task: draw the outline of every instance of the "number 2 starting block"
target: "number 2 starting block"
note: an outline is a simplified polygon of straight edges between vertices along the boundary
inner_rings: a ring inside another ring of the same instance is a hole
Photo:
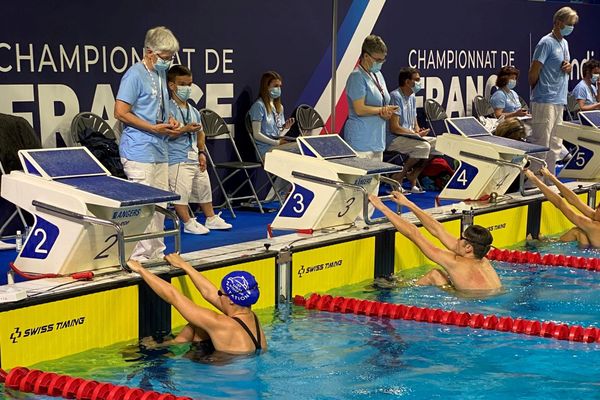
[[[401,171],[400,166],[375,160],[359,158],[352,148],[337,134],[328,135],[299,137],[297,141],[298,147],[292,151],[274,149],[265,155],[265,169],[279,177],[292,183],[292,190],[271,225],[272,229],[288,229],[292,230],[309,229],[313,230],[353,223],[360,214],[364,220],[368,225],[388,219],[382,218],[373,221],[368,214],[368,195],[374,191],[381,180],[390,184],[397,190],[399,183],[380,175]]]
[[[1,196],[34,215],[35,222],[15,262],[19,269],[27,273],[64,275],[77,272],[116,267],[127,269],[126,262],[138,240],[175,235],[176,248],[179,249],[179,223],[176,215],[155,204],[179,199],[177,194],[118,178],[112,176],[85,147],[33,150],[20,150],[19,155],[24,171],[13,171],[8,175],[2,175]],[[174,229],[167,231],[144,233],[156,210],[174,220]]]
[[[504,195],[516,177],[521,175],[521,193],[524,194],[522,172],[529,159],[533,159],[540,163],[545,164],[543,160],[532,156],[533,153],[541,153],[550,150],[546,147],[492,135],[475,117],[446,118],[447,133],[437,137],[435,149],[459,161],[460,165],[442,191],[439,197],[447,199],[476,200],[492,193],[499,195]]]
[[[592,180],[600,180],[600,111],[579,111],[580,124],[565,122],[556,127],[556,134],[563,139],[565,145],[573,156],[559,173],[559,178],[568,178]]]

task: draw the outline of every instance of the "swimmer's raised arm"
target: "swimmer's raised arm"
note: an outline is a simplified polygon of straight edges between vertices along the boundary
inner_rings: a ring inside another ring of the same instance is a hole
[[[183,259],[178,253],[173,253],[165,256],[165,260],[169,262],[173,266],[184,270],[203,297],[207,301],[221,311],[221,303],[217,294],[218,288],[214,285],[190,264]]]
[[[590,207],[581,200],[577,194],[567,187],[555,176],[545,167],[540,170],[541,174],[551,180],[559,190],[565,200],[575,207],[588,218],[593,218],[595,213],[594,209]]]

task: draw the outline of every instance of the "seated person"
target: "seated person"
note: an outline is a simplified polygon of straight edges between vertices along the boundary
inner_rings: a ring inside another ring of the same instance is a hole
[[[420,73],[416,68],[402,68],[399,73],[399,87],[390,93],[390,105],[398,107],[391,116],[386,137],[386,151],[402,153],[410,157],[404,163],[402,171],[391,177],[401,183],[405,177],[409,180],[412,193],[420,193],[424,192],[416,184],[417,178],[426,165],[430,155],[432,143],[436,140],[431,137],[426,137],[430,130],[419,127],[417,120],[416,103],[416,93],[421,90]]]
[[[264,156],[272,147],[280,145],[289,144],[287,140],[283,137],[287,132],[294,122],[294,118],[284,119],[284,111],[281,99],[282,78],[276,71],[267,71],[261,77],[259,97],[252,106],[249,112],[252,124],[252,134],[263,162]]]
[[[525,171],[526,177],[541,190],[545,197],[557,208],[562,212],[565,217],[576,226],[560,237],[560,241],[566,242],[577,241],[580,247],[585,248],[587,247],[600,248],[600,207],[595,210],[584,203],[581,200],[573,191],[568,188],[545,167],[540,170],[541,175],[545,177],[558,188],[564,199],[556,193],[545,184],[530,170]],[[583,215],[576,213],[571,206],[580,211]]]
[[[169,283],[145,269],[139,262],[130,260],[128,264],[132,271],[137,272],[156,294],[176,308],[189,323],[173,341],[161,343],[164,345],[190,342],[201,343],[206,352],[215,351],[231,354],[251,354],[267,350],[267,342],[257,317],[251,310],[251,305],[257,302],[260,295],[258,285],[253,275],[244,271],[235,271],[228,274],[221,280],[221,288],[217,289],[210,281],[177,254],[171,254],[164,257],[172,266],[183,269],[188,275],[205,300],[218,309],[222,314],[197,305],[177,290]]]
[[[378,197],[369,196],[371,203],[385,215],[401,234],[405,236],[418,246],[425,256],[441,266],[443,270],[435,269],[426,274],[417,281],[417,285],[453,286],[456,290],[466,292],[478,291],[495,292],[501,290],[501,282],[493,267],[485,257],[491,246],[493,239],[491,233],[486,229],[477,225],[469,226],[458,239],[449,234],[440,223],[409,200],[401,193],[394,191],[392,195],[395,202],[406,207],[417,217],[428,232],[441,241],[447,250],[442,250],[433,245],[419,230],[415,225],[407,221],[384,205]]]
[[[600,94],[598,90],[598,82],[600,75],[600,62],[594,59],[590,59],[583,64],[583,77],[579,83],[575,87],[572,92],[572,94],[578,102],[579,107],[581,111],[600,110]]]
[[[211,229],[222,230],[229,229],[233,226],[225,222],[219,215],[215,215],[212,203],[212,192],[207,169],[207,162],[205,152],[205,135],[202,129],[199,112],[187,102],[192,90],[192,73],[185,65],[175,65],[168,70],[167,79],[171,101],[169,105],[169,113],[176,119],[180,126],[179,130],[184,133],[179,136],[168,139],[169,185],[170,190],[180,195],[181,199],[173,202],[177,214],[184,224],[184,232],[194,234],[206,234]],[[206,217],[205,226],[198,222],[194,216],[190,214],[189,202],[198,203]]]
[[[496,83],[498,90],[494,92],[490,99],[490,103],[494,110],[494,114],[497,119],[504,115],[505,118],[512,117],[522,117],[528,115],[528,113],[523,107],[520,101],[519,96],[513,89],[516,86],[519,73],[519,70],[511,66],[506,66],[501,68],[497,76]]]

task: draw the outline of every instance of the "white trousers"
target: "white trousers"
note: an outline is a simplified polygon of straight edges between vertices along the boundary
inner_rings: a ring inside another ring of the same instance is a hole
[[[562,139],[556,136],[556,126],[563,121],[563,115],[564,107],[561,105],[542,103],[537,103],[533,102],[531,105],[532,118],[531,123],[532,129],[531,136],[527,137],[527,142],[551,148],[549,152],[543,153],[536,153],[534,156],[545,159],[548,166],[549,171],[554,174],[556,166],[556,161],[559,159],[562,148]]]

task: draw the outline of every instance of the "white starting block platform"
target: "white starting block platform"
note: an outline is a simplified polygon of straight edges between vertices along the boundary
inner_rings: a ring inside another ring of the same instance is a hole
[[[397,189],[399,183],[380,175],[401,171],[402,167],[396,165],[375,160],[358,157],[357,153],[337,134],[307,137],[298,137],[296,151],[289,151],[274,149],[265,155],[265,170],[292,183],[292,190],[271,225],[272,229],[315,230],[353,223],[360,214],[368,225],[379,221],[368,217],[368,195],[374,193],[380,182],[385,181]]]
[[[15,262],[17,268],[27,273],[64,275],[77,272],[116,267],[127,269],[126,262],[135,244],[139,240],[170,235],[175,236],[176,248],[179,249],[179,223],[175,214],[155,204],[179,199],[179,195],[111,176],[98,160],[85,147],[33,150],[20,150],[19,155],[24,171],[14,171],[2,177],[1,196],[34,215],[35,222]],[[155,211],[160,212],[174,220],[174,230],[144,233]]]
[[[520,141],[492,135],[475,117],[462,117],[458,118],[449,118],[445,121],[448,133],[438,136],[434,149],[459,161],[460,165],[438,197],[446,199],[475,200],[492,193],[499,195],[505,194],[515,178],[519,176],[530,158],[543,162],[530,154],[541,153],[549,150],[548,148]],[[521,191],[523,194],[522,183],[523,179],[521,177]]]
[[[573,156],[569,162],[562,169],[559,174],[559,178],[568,178],[592,180],[596,180],[600,179],[600,111],[579,111],[580,124],[565,122],[557,126],[556,131],[557,136],[563,139],[565,145]]]

